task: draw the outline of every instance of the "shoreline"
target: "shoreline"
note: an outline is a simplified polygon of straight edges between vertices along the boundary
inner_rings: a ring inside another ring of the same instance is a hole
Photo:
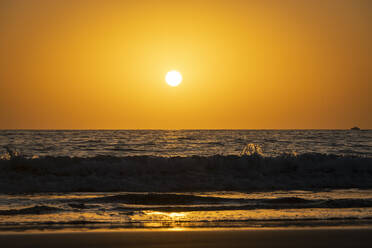
[[[248,227],[250,226],[242,227],[193,227],[148,227],[108,228],[74,228],[52,229],[46,229],[42,230],[38,229],[29,229],[16,231],[14,230],[1,230],[0,235],[20,235],[27,234],[31,235],[36,234],[67,234],[90,233],[105,233],[148,232],[195,232],[202,231],[200,232],[223,231],[282,231],[311,230],[372,230],[372,225],[340,225],[338,226],[276,226]]]
[[[372,227],[337,227],[333,228],[277,228],[213,229],[208,229],[146,230],[109,230],[79,231],[75,232],[67,231],[63,232],[15,233],[0,233],[0,244],[4,247],[57,247],[106,247],[110,248],[117,247],[172,247],[176,248],[180,247],[248,247],[346,247],[369,247],[372,242]]]

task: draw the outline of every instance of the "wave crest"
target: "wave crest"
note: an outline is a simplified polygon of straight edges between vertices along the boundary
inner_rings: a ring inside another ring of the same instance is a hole
[[[289,154],[275,157],[265,157],[255,154],[240,156],[230,155],[226,156],[218,155],[205,157],[201,156],[177,157],[134,156],[130,157],[97,156],[92,158],[48,157],[32,158],[16,157],[16,159],[0,159],[0,192],[6,193],[27,192],[54,192],[105,191],[160,192],[183,191],[209,191],[232,190],[242,191],[255,190],[331,188],[372,188],[372,158],[308,153],[309,154],[293,155]]]

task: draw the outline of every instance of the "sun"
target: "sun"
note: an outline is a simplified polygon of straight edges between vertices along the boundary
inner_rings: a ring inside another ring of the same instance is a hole
[[[173,71],[170,71],[166,74],[165,79],[168,85],[175,87],[179,85],[182,81],[182,77],[181,73],[175,70],[171,70]]]

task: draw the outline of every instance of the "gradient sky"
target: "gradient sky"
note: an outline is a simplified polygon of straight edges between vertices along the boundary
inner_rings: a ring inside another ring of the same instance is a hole
[[[157,1],[151,0],[115,1],[1,0],[0,5],[0,129],[147,129],[192,128],[286,129],[349,128],[355,125],[365,128],[372,128],[372,52],[372,0],[307,1],[292,0],[254,1],[213,0]],[[179,70],[184,78],[182,85],[172,88],[165,83],[164,77],[168,70]]]

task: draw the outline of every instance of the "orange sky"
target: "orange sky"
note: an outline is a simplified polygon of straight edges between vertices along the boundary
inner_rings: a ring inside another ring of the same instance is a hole
[[[101,129],[236,128],[242,129],[347,128],[357,125],[363,128],[372,128],[372,62],[372,4],[370,0],[308,1],[287,0],[279,1],[187,0],[183,1],[137,0],[130,1],[26,0],[1,0],[0,5],[0,129]],[[180,71],[184,80],[179,87],[169,87],[164,80],[165,74],[172,69]]]

